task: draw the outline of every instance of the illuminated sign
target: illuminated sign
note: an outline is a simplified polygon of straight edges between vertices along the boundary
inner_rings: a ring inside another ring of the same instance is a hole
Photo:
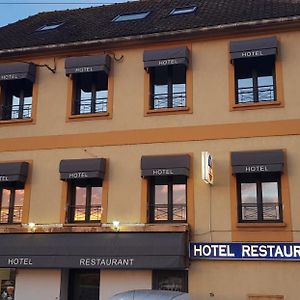
[[[300,261],[300,243],[198,243],[190,242],[190,259],[209,260],[278,260],[280,261],[285,260]]]
[[[213,172],[213,159],[211,155],[207,152],[202,152],[202,179],[208,184],[213,184],[214,177]]]

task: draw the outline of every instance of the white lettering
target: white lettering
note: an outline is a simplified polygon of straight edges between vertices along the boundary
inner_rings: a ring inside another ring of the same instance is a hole
[[[21,258],[8,258],[8,262],[7,260],[8,265],[17,265],[22,266],[33,265],[32,259],[24,257],[19,257]]]
[[[269,171],[267,167],[268,166],[264,166],[258,165],[256,166],[246,166],[245,169],[246,172],[267,172]]]
[[[11,80],[18,79],[18,75],[14,74],[9,74],[5,75],[1,75],[0,78],[2,80]]]
[[[251,249],[249,245],[242,245],[242,257],[250,257],[251,255],[250,253]]]
[[[200,246],[194,245],[193,252],[195,254],[192,254],[196,257],[197,256],[202,256],[202,247],[203,246],[199,245]]]
[[[263,257],[267,257],[268,253],[265,245],[261,245],[259,248],[259,253],[260,255],[258,256]]]
[[[300,246],[296,245],[294,247],[294,257],[300,257]]]
[[[79,263],[80,266],[105,266],[103,267],[112,266],[118,266],[122,267],[127,266],[133,266],[134,262],[134,259],[132,258],[127,258],[123,259],[119,258],[105,258],[107,259],[101,258],[80,258]]]
[[[78,173],[69,173],[69,178],[72,179],[88,178],[88,174],[86,173],[80,172],[76,172]]]
[[[162,60],[158,62],[158,65],[163,65],[161,66],[170,65],[177,64],[177,60],[175,59],[169,59],[165,60]]]
[[[260,56],[264,55],[263,54],[263,52],[261,51],[246,51],[248,52],[242,52],[241,55],[243,57]]]
[[[275,253],[275,257],[279,257],[277,256],[282,257],[283,257],[283,253],[281,248],[282,247],[278,246],[277,245]]]
[[[5,181],[9,181],[8,177],[6,176],[0,176],[0,180],[1,182]]]
[[[170,175],[174,175],[174,174],[173,170],[169,169],[155,169],[157,170],[152,170],[152,174],[155,176]]]
[[[93,72],[93,67],[82,67],[80,68],[75,68],[75,73],[80,73],[89,72]]]
[[[203,256],[210,256],[212,251],[211,250],[210,246],[208,245],[204,245],[202,248]]]

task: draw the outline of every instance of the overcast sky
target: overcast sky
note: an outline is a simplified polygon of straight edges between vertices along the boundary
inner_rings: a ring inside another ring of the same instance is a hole
[[[119,2],[126,2],[129,0],[0,0],[0,27],[16,21],[22,19],[26,18],[31,15],[41,12],[45,11],[60,10],[78,8],[83,8],[100,5]]]

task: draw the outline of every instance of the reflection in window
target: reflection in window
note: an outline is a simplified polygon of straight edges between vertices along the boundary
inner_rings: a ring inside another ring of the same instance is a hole
[[[235,75],[236,87],[236,104],[260,102],[276,101],[276,90],[275,67],[275,56],[266,56],[258,58],[236,59],[234,62]]]
[[[69,197],[68,218],[68,222],[97,222],[101,221],[102,209],[102,187],[99,183],[97,187],[96,183],[92,185],[88,183],[86,184],[69,183]]]
[[[100,274],[99,270],[84,270],[70,269],[69,274],[69,287],[68,291],[69,291],[68,299],[77,300],[82,300],[86,299],[91,300],[99,300],[99,292]]]
[[[164,177],[157,177],[151,178],[149,183],[150,185],[149,214],[150,222],[167,222],[169,221],[182,222],[186,221],[187,217],[186,204],[187,206],[186,177],[184,176],[168,176]]]
[[[30,119],[32,115],[32,95],[33,83],[25,78],[21,80],[17,80],[5,81],[1,83],[1,95],[0,118],[3,120],[28,119]]]
[[[12,224],[21,223],[22,221],[23,210],[24,198],[24,189],[19,189],[12,187],[8,187],[6,188],[0,188],[0,197],[1,201],[0,210],[0,223],[3,224]]]
[[[11,269],[8,268],[4,269],[0,269],[0,276],[1,288],[0,299],[3,300],[14,300],[15,283],[16,275],[16,271],[15,269]]]
[[[282,222],[282,206],[281,202],[280,179],[280,175],[270,173],[268,174],[248,174],[238,175],[239,208],[239,218],[241,222]]]
[[[151,68],[150,73],[151,88],[150,107],[152,109],[172,108],[181,107],[186,107],[186,67],[182,65],[174,65],[170,66],[160,67]]]
[[[153,289],[164,290],[175,291],[184,292],[188,292],[188,272],[186,271],[168,271],[157,270],[153,271]]]
[[[108,108],[108,75],[104,72],[94,72],[88,73],[78,74],[74,75],[74,92],[73,111],[73,115],[86,114],[103,113],[107,112]]]

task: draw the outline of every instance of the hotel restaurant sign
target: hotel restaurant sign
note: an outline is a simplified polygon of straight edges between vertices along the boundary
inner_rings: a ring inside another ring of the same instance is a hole
[[[255,260],[278,261],[300,261],[300,243],[201,243],[191,242],[189,249],[190,255],[190,259],[195,260]]]

